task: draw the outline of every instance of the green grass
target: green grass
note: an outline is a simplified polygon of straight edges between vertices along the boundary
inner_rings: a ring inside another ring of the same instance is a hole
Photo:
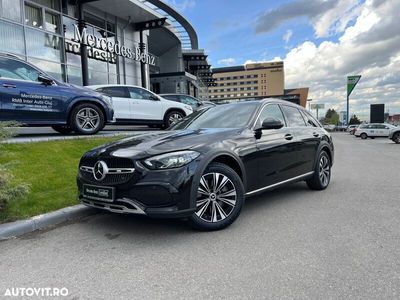
[[[0,223],[29,217],[59,209],[68,206],[78,204],[76,182],[76,178],[79,160],[83,153],[99,145],[118,139],[118,137],[106,138],[83,139],[56,141],[36,143],[12,144],[5,144],[0,147],[0,164],[15,162],[16,164],[11,167],[11,172],[14,176],[13,183],[27,183],[31,185],[31,191],[27,197],[11,202],[6,210],[0,213]]]

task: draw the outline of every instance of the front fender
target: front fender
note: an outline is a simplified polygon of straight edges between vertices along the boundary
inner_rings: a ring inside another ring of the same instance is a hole
[[[247,186],[247,177],[245,171],[244,165],[240,158],[233,152],[225,150],[221,150],[214,152],[209,152],[203,155],[202,159],[198,166],[196,173],[193,178],[191,189],[190,199],[191,207],[196,207],[196,202],[197,192],[201,176],[202,176],[208,166],[212,161],[218,157],[223,156],[228,156],[235,160],[238,164],[241,170],[242,176],[242,180],[245,190]]]

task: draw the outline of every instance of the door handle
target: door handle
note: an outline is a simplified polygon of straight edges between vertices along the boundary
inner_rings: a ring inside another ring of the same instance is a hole
[[[5,83],[4,82],[3,87],[8,88],[16,88],[16,86],[12,84],[9,84]]]
[[[293,135],[291,134],[287,134],[283,137],[287,140],[292,140],[293,139]]]
[[[319,137],[319,134],[316,132],[314,132],[313,135],[315,137]]]

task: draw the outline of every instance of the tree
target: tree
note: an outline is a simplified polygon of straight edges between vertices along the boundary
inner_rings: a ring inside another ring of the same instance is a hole
[[[356,125],[361,124],[361,122],[355,114],[350,118],[349,123],[349,125]]]
[[[24,196],[29,192],[29,185],[25,184],[12,184],[12,175],[10,172],[10,163],[8,164],[0,164],[0,213],[6,209],[10,201],[12,201]],[[5,152],[1,148],[5,146],[1,142],[8,138],[12,136],[12,132],[9,127],[15,125],[14,123],[0,122],[0,155],[5,155]]]
[[[333,109],[328,109],[323,120],[323,123],[326,124],[330,124],[337,125],[339,122],[339,116],[337,112]]]

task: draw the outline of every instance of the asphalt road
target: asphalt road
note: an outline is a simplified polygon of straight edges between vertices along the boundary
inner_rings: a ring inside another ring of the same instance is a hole
[[[240,217],[231,227],[219,232],[201,233],[191,230],[183,221],[165,220],[152,220],[145,217],[107,214],[93,216],[82,221],[0,243],[0,296],[9,287],[67,287],[69,292],[68,298],[81,299],[198,299],[202,298],[231,299],[400,299],[400,208],[399,161],[400,147],[387,139],[361,140],[343,133],[334,134],[336,157],[331,184],[327,190],[318,192],[308,190],[303,182],[248,199]]]

